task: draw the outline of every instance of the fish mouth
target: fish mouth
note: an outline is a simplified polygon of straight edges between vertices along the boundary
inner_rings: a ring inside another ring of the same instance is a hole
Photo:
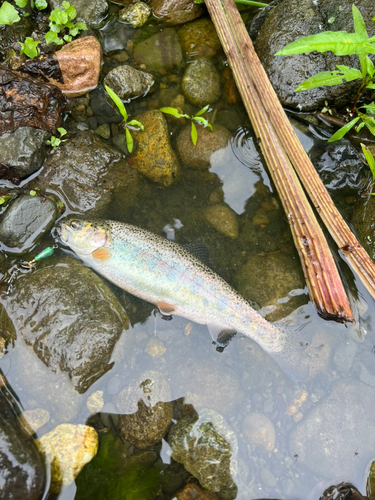
[[[59,243],[64,244],[66,244],[67,240],[67,238],[64,238],[63,224],[62,222],[61,222],[56,225],[56,226],[52,228],[51,233],[52,238]]]

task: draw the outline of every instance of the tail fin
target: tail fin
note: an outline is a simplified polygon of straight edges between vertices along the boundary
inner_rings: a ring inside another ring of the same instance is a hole
[[[301,382],[306,378],[309,372],[309,366],[303,353],[306,346],[299,331],[288,328],[288,332],[286,335],[286,341],[283,349],[278,352],[270,352],[271,355],[285,373],[293,380],[297,382]],[[287,330],[284,326],[283,331]]]

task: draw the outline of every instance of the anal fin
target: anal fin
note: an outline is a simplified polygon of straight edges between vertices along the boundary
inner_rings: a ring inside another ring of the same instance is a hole
[[[164,316],[170,316],[174,314],[176,309],[176,307],[175,306],[165,302],[161,301],[160,301],[156,303],[158,308],[159,308],[160,313]]]
[[[236,334],[236,330],[228,328],[224,328],[220,325],[212,324],[207,324],[207,327],[212,338],[215,343],[221,347],[223,347],[227,346],[232,337]]]

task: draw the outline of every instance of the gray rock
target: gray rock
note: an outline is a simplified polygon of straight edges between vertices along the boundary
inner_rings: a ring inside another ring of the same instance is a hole
[[[252,40],[255,41],[261,28],[269,15],[272,9],[281,3],[284,0],[274,0],[265,7],[259,10],[259,11],[255,16],[251,18],[249,23],[246,26],[247,29]]]
[[[82,21],[86,23],[88,27],[94,28],[98,28],[101,24],[105,17],[108,11],[109,5],[106,0],[74,0],[74,6],[77,12],[77,16],[72,22]],[[49,2],[51,9],[57,8],[62,6],[63,0],[50,0]],[[73,2],[70,3],[73,5]]]
[[[361,199],[357,206],[352,219],[352,223],[359,239],[365,249],[373,260],[375,260],[375,196],[368,196]]]
[[[298,453],[298,462],[311,468],[314,472],[323,476],[343,478],[349,482],[354,481],[358,465],[358,457],[353,453],[359,449],[364,463],[373,457],[373,451],[375,444],[375,428],[373,424],[373,416],[375,409],[375,389],[362,383],[341,381],[332,386],[331,394],[319,402],[318,406],[311,411],[292,432],[289,442],[290,454]]]
[[[272,452],[275,446],[276,435],[274,426],[272,422],[268,417],[261,413],[251,412],[245,416],[242,425],[242,431],[246,439],[251,443],[261,447],[268,452]]]
[[[135,45],[134,52],[134,60],[139,64],[145,64],[147,69],[158,70],[162,68],[167,70],[173,68],[180,68],[183,64],[183,57],[179,37],[173,28],[167,28],[160,32]]]
[[[47,198],[43,198],[39,196],[28,196],[21,196],[14,201],[6,211],[0,224],[0,240],[5,246],[9,247],[9,252],[22,253],[26,253],[52,226],[57,217],[57,208],[54,202]]]
[[[21,178],[28,176],[38,170],[42,165],[46,155],[47,148],[46,141],[51,135],[50,133],[42,130],[31,127],[20,127],[12,133],[4,134],[0,137],[0,162],[4,163],[14,168],[19,174]]]
[[[326,31],[343,31],[354,32],[352,13],[352,0],[333,0],[329,2],[318,2],[314,0],[284,0],[281,4],[274,8],[263,25],[256,40],[256,51],[282,104],[303,110],[310,110],[323,107],[325,100],[338,106],[344,105],[353,98],[360,85],[360,80],[330,87],[323,87],[302,92],[294,93],[296,86],[311,76],[323,71],[335,70],[337,65],[344,65],[352,67],[358,67],[358,56],[335,57],[332,52],[318,54],[314,53],[277,57],[273,55],[289,43],[302,37]],[[375,35],[375,27],[371,20],[374,15],[373,0],[358,0],[355,4],[359,9],[363,17],[370,37]]]
[[[39,500],[43,495],[45,481],[44,462],[30,436],[27,435],[19,420],[16,415],[17,414],[13,404],[7,399],[2,391],[0,391],[0,478],[1,490],[0,497],[3,499],[19,499],[23,498],[31,500]]]
[[[228,500],[236,498],[237,492],[237,487],[233,479],[233,473],[231,461],[235,456],[237,451],[232,442],[228,442],[223,432],[224,425],[217,429],[217,425],[212,416],[212,412],[203,413],[199,418],[192,416],[187,416],[178,421],[171,429],[168,436],[168,442],[172,449],[172,458],[183,465],[193,476],[197,478],[202,486],[209,491],[220,494],[220,498]]]
[[[37,186],[44,190],[52,189],[60,193],[66,204],[74,211],[86,212],[96,216],[102,214],[111,201],[116,190],[120,190],[127,186],[126,204],[131,205],[137,196],[138,188],[138,175],[123,161],[119,161],[122,155],[118,150],[107,144],[94,133],[89,131],[79,133],[60,146],[46,160],[43,172],[33,181],[32,185]],[[124,199],[124,190],[121,195]]]
[[[104,90],[103,86],[97,86],[99,87],[90,92],[90,106],[93,112],[94,116],[89,119],[89,121],[95,118],[96,120],[96,126],[91,128],[96,128],[97,124],[109,123],[113,123],[118,124],[124,120],[118,111],[116,106],[110,104],[111,100]]]
[[[116,399],[116,404],[117,410],[123,414],[119,416],[117,429],[120,435],[138,448],[143,449],[158,443],[166,433],[171,423],[173,413],[170,390],[169,386],[163,375],[157,372],[150,371],[144,373],[139,379],[134,381],[129,387],[120,392]]]
[[[334,355],[333,360],[336,366],[339,370],[343,372],[347,372],[351,369],[357,350],[357,345],[353,341],[349,340],[350,341],[340,343],[339,347],[336,350]]]
[[[142,2],[137,2],[127,6],[119,11],[119,18],[121,21],[130,23],[134,28],[138,28],[144,25],[148,19],[151,13],[151,8],[146,3]]]
[[[190,64],[185,71],[181,83],[183,92],[186,98],[195,106],[202,107],[208,104],[213,104],[219,99],[221,92],[219,75],[214,65],[209,59],[202,58]]]
[[[79,393],[83,393],[112,366],[110,359],[115,344],[120,336],[129,326],[128,319],[114,294],[98,275],[78,261],[70,257],[60,258],[56,261],[53,257],[36,269],[33,273],[21,276],[15,281],[12,293],[3,299],[2,303],[15,328],[18,337],[22,337],[28,346],[32,346],[35,353],[52,372],[60,371],[68,373],[72,384]],[[27,311],[27,314],[20,314],[20,310]]]
[[[118,66],[108,73],[104,80],[104,85],[106,85],[116,93],[120,99],[124,100],[137,97],[146,94],[153,83],[154,79],[152,75],[135,69],[133,67],[126,65]]]

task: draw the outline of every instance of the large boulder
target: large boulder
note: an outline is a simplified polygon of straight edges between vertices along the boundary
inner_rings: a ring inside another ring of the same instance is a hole
[[[195,19],[203,14],[203,6],[197,4],[192,0],[151,0],[150,5],[153,11],[154,16],[161,19],[165,24],[174,25],[182,24]]]

